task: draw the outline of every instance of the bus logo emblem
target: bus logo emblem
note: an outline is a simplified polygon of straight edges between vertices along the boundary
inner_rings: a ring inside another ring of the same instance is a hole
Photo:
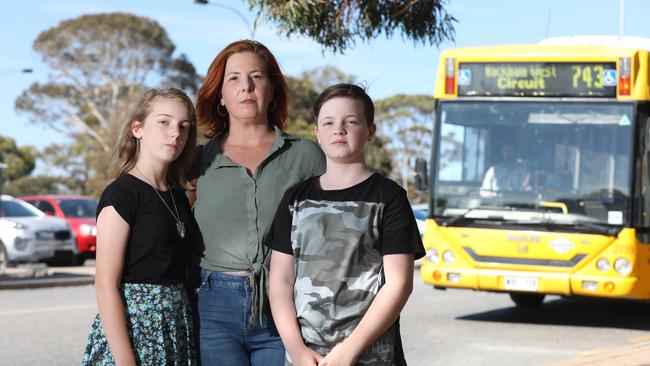
[[[563,237],[559,237],[554,240],[550,242],[549,243],[548,245],[553,249],[554,249],[556,253],[560,254],[564,254],[568,252],[574,248],[574,245],[567,239]]]

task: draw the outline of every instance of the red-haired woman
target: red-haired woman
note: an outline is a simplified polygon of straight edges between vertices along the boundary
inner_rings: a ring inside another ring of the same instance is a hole
[[[259,42],[242,40],[230,44],[216,56],[199,91],[196,106],[198,123],[207,128],[210,140],[202,149],[194,212],[206,245],[200,262],[202,283],[197,290],[198,298],[197,302],[201,357],[203,365],[284,365],[285,351],[270,314],[267,296],[267,275],[270,253],[264,244],[269,232],[276,209],[285,191],[298,182],[324,172],[324,157],[319,147],[313,142],[288,135],[282,131],[287,125],[289,92],[285,79],[275,58],[267,48]]]

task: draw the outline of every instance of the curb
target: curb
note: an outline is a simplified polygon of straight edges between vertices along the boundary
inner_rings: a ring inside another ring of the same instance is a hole
[[[9,289],[29,289],[62,286],[72,286],[89,285],[94,284],[94,276],[57,274],[59,275],[44,276],[40,277],[11,278],[11,276],[0,276],[0,290]]]
[[[73,286],[90,285],[94,284],[94,267],[75,267],[47,268],[43,266],[34,266],[22,268],[7,268],[0,271],[0,290],[9,289],[28,289],[63,286]]]

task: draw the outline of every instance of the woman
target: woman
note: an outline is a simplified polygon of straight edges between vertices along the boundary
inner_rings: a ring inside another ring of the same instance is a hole
[[[264,45],[249,39],[230,43],[213,61],[198,95],[196,106],[198,123],[207,129],[210,140],[202,149],[194,212],[206,245],[200,262],[202,283],[197,291],[198,297],[197,305],[199,322],[200,354],[203,365],[284,365],[284,348],[271,317],[267,297],[267,275],[270,252],[264,245],[278,204],[287,189],[300,181],[324,173],[324,156],[315,143],[285,134],[283,130],[287,124],[289,92],[287,84],[275,58]]]

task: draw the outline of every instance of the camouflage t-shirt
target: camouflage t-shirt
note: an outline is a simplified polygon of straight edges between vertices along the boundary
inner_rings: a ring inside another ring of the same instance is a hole
[[[320,190],[318,177],[311,178],[291,189],[285,194],[276,214],[267,245],[274,250],[293,255],[295,272],[294,299],[298,321],[305,344],[325,356],[334,346],[347,338],[358,324],[384,282],[382,256],[388,254],[414,254],[416,259],[425,255],[421,240],[405,191],[393,181],[375,173],[363,182],[342,190]],[[403,358],[398,322],[360,354],[357,365],[395,365],[397,360]],[[292,364],[287,354],[287,365]]]

